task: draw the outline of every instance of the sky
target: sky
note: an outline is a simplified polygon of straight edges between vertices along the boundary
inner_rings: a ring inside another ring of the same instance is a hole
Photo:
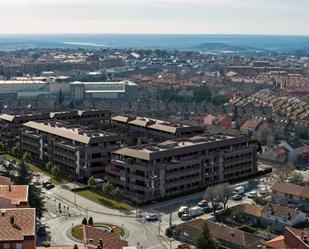
[[[165,34],[256,34],[279,35],[309,35],[309,0],[0,0],[0,34],[71,33],[102,33]]]

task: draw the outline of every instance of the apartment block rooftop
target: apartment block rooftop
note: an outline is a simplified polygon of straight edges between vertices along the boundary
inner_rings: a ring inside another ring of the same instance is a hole
[[[150,144],[140,145],[133,147],[127,148],[122,148],[114,152],[116,154],[143,159],[144,160],[151,160],[159,158],[165,156],[172,155],[172,151],[180,150],[183,153],[199,150],[197,149],[202,148],[208,148],[219,146],[226,146],[225,142],[229,140],[233,140],[238,143],[247,142],[249,138],[244,136],[237,136],[217,135],[211,136],[206,134],[204,135],[200,135],[189,138],[183,138],[170,140],[157,144]]]
[[[90,143],[102,141],[103,139],[109,141],[110,137],[113,141],[118,135],[109,132],[98,130],[91,130],[86,127],[82,126],[72,125],[62,122],[55,121],[37,122],[31,121],[24,124],[23,127],[37,130],[67,139],[79,142],[86,144],[90,144]]]
[[[114,117],[110,120],[122,123],[128,123],[126,124],[142,127],[146,127],[150,129],[174,134],[178,132],[202,131],[205,129],[202,127],[198,126],[194,126],[178,123],[151,118],[147,117],[139,117],[141,116],[134,117],[119,115]]]

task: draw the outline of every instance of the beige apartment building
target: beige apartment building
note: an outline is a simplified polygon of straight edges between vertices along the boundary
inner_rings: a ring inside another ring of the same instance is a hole
[[[252,175],[257,172],[256,154],[257,146],[250,138],[243,136],[236,137],[219,135],[214,136],[204,135],[201,135],[190,138],[183,138],[166,141],[158,144],[152,145],[151,144],[119,149],[113,153],[113,158],[110,165],[106,169],[106,174],[105,179],[122,189],[127,197],[135,201],[142,201],[156,199],[162,197],[196,189],[201,187],[239,179]]]
[[[195,135],[200,134],[204,132],[204,128],[200,126],[194,126],[177,123],[144,117],[134,117],[124,116],[118,115],[111,118],[111,124],[114,129],[119,131],[125,136],[130,137],[152,139],[156,141],[164,141],[168,139],[171,139],[183,137],[191,137]]]
[[[82,126],[70,125],[57,121],[41,122],[35,122],[31,121],[24,124],[20,139],[22,153],[27,152],[31,153],[33,160],[44,163],[51,162],[60,167],[62,173],[64,174],[82,177],[89,177],[93,175],[96,177],[101,177],[104,173],[105,166],[109,164],[111,152],[118,149],[122,142],[121,138],[115,134],[98,130],[94,131]]]

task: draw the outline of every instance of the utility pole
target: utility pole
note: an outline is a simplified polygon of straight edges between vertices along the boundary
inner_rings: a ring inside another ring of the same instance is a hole
[[[170,212],[169,219],[169,226],[171,229],[172,225],[172,212]]]

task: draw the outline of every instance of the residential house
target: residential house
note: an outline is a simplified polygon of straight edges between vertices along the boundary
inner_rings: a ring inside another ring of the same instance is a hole
[[[306,218],[306,213],[305,213],[294,207],[288,206],[279,205],[279,204],[270,203],[263,207],[261,211],[261,219],[262,225],[266,226],[270,226],[276,230],[278,231],[282,231],[286,226],[291,227],[299,224],[304,222]]]
[[[247,203],[244,203],[240,204],[230,208],[231,209],[233,214],[237,214],[237,213],[241,215],[242,220],[245,220],[246,223],[256,224],[259,223],[261,216],[261,212],[263,208],[263,206]]]
[[[23,208],[28,207],[28,185],[12,185],[8,184],[10,185],[0,185],[0,208],[14,207],[15,208]]]
[[[285,182],[277,182],[271,187],[272,193],[272,201],[276,203],[278,203],[284,205],[292,204],[307,212],[309,212],[309,186],[308,184],[303,186]]]
[[[280,143],[278,147],[282,147],[286,149],[287,151],[287,159],[288,161],[296,163],[297,162],[300,160],[303,154],[303,152],[304,144],[298,141],[293,141],[289,142],[284,142]]]
[[[251,136],[255,134],[259,127],[263,122],[263,119],[259,118],[253,118],[246,121],[245,121],[243,125],[241,125],[240,130],[242,134],[249,136]]]
[[[194,242],[194,238],[199,235],[202,231],[202,226],[206,221],[209,228],[211,234],[218,242],[219,240],[220,245],[227,249],[247,249],[256,248],[260,244],[261,238],[257,236],[248,233],[235,228],[230,227],[226,225],[204,220],[205,219],[197,219],[191,221],[180,224],[175,226],[174,235],[177,240],[182,241],[186,243],[193,244]]]
[[[35,222],[35,208],[13,208],[11,209],[0,209],[0,225],[1,223],[0,232],[0,249],[36,249]]]
[[[7,177],[1,176],[0,177],[0,185],[11,185],[11,179]]]
[[[288,227],[284,227],[284,234],[277,237],[265,243],[265,246],[270,249],[287,249],[291,248],[304,249],[308,249],[309,247],[309,233],[308,231],[296,229]]]
[[[211,126],[214,125],[218,118],[215,116],[211,114],[206,114],[208,115],[204,116],[203,120],[203,124],[207,126]]]
[[[217,121],[216,122],[218,125],[219,126],[222,128],[224,128],[228,129],[232,128],[233,124],[233,120],[232,117],[228,115],[224,115],[224,116],[219,117]]]

